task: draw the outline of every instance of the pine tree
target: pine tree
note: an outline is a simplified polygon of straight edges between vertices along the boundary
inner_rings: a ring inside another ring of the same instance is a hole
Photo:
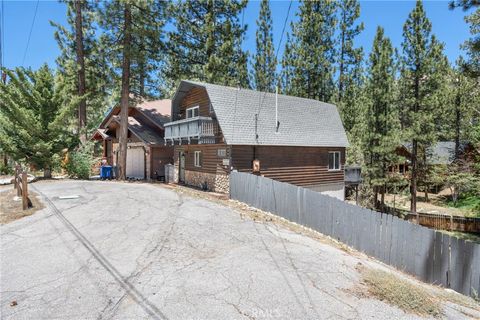
[[[72,134],[71,127],[71,116],[80,101],[79,97],[69,95],[65,88],[65,81],[60,74],[54,75],[46,64],[37,71],[26,70],[18,67],[15,71],[6,70],[9,80],[6,84],[0,83],[0,134],[0,145],[7,154],[17,161],[25,162],[39,169],[44,169],[44,177],[51,178],[51,171],[55,164],[55,159],[64,148],[69,148],[77,143],[77,136]]]
[[[460,143],[466,141],[470,141],[475,138],[472,135],[476,121],[476,110],[480,102],[480,89],[476,80],[467,76],[463,68],[465,64],[464,58],[460,57],[456,62],[456,67],[451,71],[449,79],[449,89],[450,101],[449,106],[451,106],[448,116],[445,120],[445,124],[451,134],[449,139],[453,138],[455,142],[455,154],[458,159],[460,153]]]
[[[294,44],[292,41],[289,33],[287,33],[286,40],[285,48],[281,62],[282,69],[281,70],[279,84],[282,92],[287,95],[294,95],[293,80],[294,73],[295,69],[295,60],[296,62],[295,52],[293,49]]]
[[[107,100],[110,95],[113,82],[111,68],[107,62],[106,49],[101,37],[95,31],[95,8],[91,3],[84,1],[66,2],[67,8],[67,18],[68,26],[63,26],[54,22],[50,22],[56,29],[54,36],[61,51],[60,55],[56,60],[58,68],[66,82],[70,94],[85,97],[81,101],[78,115],[83,114],[79,123],[79,134],[82,139],[88,133],[95,129],[106,110]],[[79,51],[79,42],[84,45]],[[77,14],[80,9],[81,15]],[[82,27],[77,28],[77,24]],[[81,16],[81,22],[78,21]]]
[[[475,12],[470,15],[471,16],[466,17],[466,21],[470,24],[470,32],[473,37],[465,42],[463,48],[467,50],[468,54],[469,60],[466,66],[467,71],[474,77],[480,77],[480,8],[477,8]],[[480,5],[477,3],[477,7]]]
[[[362,59],[362,48],[354,48],[354,39],[361,33],[364,28],[364,23],[356,24],[356,20],[360,17],[360,3],[356,0],[341,0],[338,5],[340,18],[339,19],[339,27],[340,31],[339,36],[339,51],[338,68],[339,72],[338,85],[338,102],[342,102],[345,89],[349,82],[352,70],[356,68]]]
[[[462,7],[464,11],[474,9],[476,10],[464,19],[470,26],[470,32],[472,37],[466,41],[462,47],[466,50],[469,58],[462,67],[470,76],[475,77],[480,77],[480,2],[477,0],[456,0],[450,2],[450,8],[453,9],[457,7]]]
[[[126,161],[128,126],[128,108],[131,102],[130,93],[143,94],[148,73],[147,64],[158,62],[159,54],[163,48],[161,38],[165,21],[165,2],[158,0],[139,1],[123,0],[117,0],[109,2],[102,3],[98,10],[100,24],[104,31],[104,41],[111,49],[111,57],[112,65],[121,79],[120,98],[120,125],[118,159],[119,179],[124,180],[126,176]]]
[[[256,90],[263,91],[272,92],[276,84],[276,67],[277,63],[274,50],[272,28],[272,21],[269,0],[261,0],[259,17],[257,21],[256,42],[256,54],[254,58],[254,72],[255,86]]]
[[[176,4],[171,7],[171,15],[174,20],[173,24],[174,30],[168,33],[168,61],[162,75],[171,87],[175,87],[181,79],[187,79],[204,81],[218,84],[248,87],[249,83],[247,73],[248,54],[240,48],[246,31],[246,26],[241,24],[238,17],[239,13],[246,7],[247,0],[223,1],[206,0],[202,1],[187,0]]]
[[[65,79],[68,83],[71,94],[75,94],[82,98],[79,104],[77,113],[78,119],[78,129],[80,140],[85,141],[87,133],[97,124],[98,114],[103,114],[104,110],[104,102],[106,95],[104,88],[107,77],[108,67],[107,69],[99,63],[98,47],[99,43],[95,38],[94,25],[94,7],[86,1],[77,1],[73,2],[66,2],[67,10],[67,20],[69,27],[63,26],[51,21],[51,23],[56,29],[54,35],[62,54],[57,58],[57,64]]]
[[[435,126],[435,108],[442,107],[438,98],[441,86],[444,82],[443,75],[445,71],[446,59],[443,53],[443,46],[431,33],[431,24],[424,11],[422,1],[417,1],[415,8],[410,14],[404,26],[402,46],[403,50],[401,76],[402,91],[401,96],[404,107],[402,119],[407,138],[411,141],[411,183],[410,187],[411,195],[411,211],[416,213],[417,186],[419,178],[426,180],[428,167],[427,160],[429,147],[436,141]]]
[[[394,95],[395,77],[396,72],[394,58],[394,51],[390,40],[384,36],[384,28],[378,27],[374,40],[372,49],[369,59],[367,81],[367,109],[365,113],[365,125],[367,130],[364,131],[363,146],[365,162],[365,168],[364,172],[366,183],[373,187],[375,195],[374,200],[376,207],[378,203],[377,196],[381,192],[381,207],[384,207],[384,197],[388,182],[388,167],[393,164],[396,159],[395,150],[400,143],[398,114],[395,103],[396,99]]]
[[[290,39],[287,43],[289,54],[295,59],[289,59],[289,72],[292,71],[290,82],[287,86],[290,93],[299,96],[329,102],[332,100],[335,90],[334,78],[335,70],[335,28],[337,23],[336,14],[336,2],[327,0],[325,1],[302,1],[299,8],[298,18],[297,22],[292,23],[292,35]],[[285,79],[285,74],[281,76]],[[284,86],[284,91],[287,90]]]

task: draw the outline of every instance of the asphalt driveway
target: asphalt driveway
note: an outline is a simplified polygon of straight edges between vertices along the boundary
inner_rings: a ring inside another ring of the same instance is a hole
[[[233,209],[208,201],[180,195],[175,191],[155,185],[132,183],[64,181],[34,183],[33,188],[43,195],[47,208],[29,217],[1,226],[1,279],[1,319],[329,319],[362,319],[367,318],[390,319],[409,319],[415,317],[375,299],[357,297],[348,291],[359,282],[359,275],[355,268],[358,262],[368,263],[337,248],[302,235],[297,234],[271,223],[259,223],[243,217]],[[77,199],[59,199],[70,195],[79,195]]]

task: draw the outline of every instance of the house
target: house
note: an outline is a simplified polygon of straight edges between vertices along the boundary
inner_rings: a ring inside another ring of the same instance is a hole
[[[427,163],[432,166],[443,165],[450,165],[455,161],[461,161],[465,163],[473,163],[474,159],[475,149],[471,143],[467,142],[461,142],[459,145],[459,152],[458,159],[456,159],[455,150],[455,141],[439,141],[427,148]],[[411,152],[412,147],[411,143],[405,143],[396,149],[396,154],[402,157],[404,160],[396,165],[389,168],[389,171],[399,173],[404,175],[408,175],[412,155]]]
[[[145,101],[129,108],[128,113],[128,134],[127,153],[126,176],[131,179],[161,179],[165,174],[165,164],[173,163],[173,147],[165,145],[164,137],[165,123],[170,122],[171,100],[165,99],[166,100]],[[120,124],[120,106],[117,105],[110,110],[94,134],[92,139],[96,141],[101,141],[103,145],[103,155],[107,160],[108,164],[116,166],[118,158],[118,140]]]
[[[248,172],[322,192],[343,200],[345,186],[344,177],[345,149],[348,145],[347,137],[336,106],[315,100],[191,81],[182,81],[179,86],[172,100],[172,122],[165,124],[165,140],[168,145],[173,145],[176,176],[178,182],[218,192],[228,192],[229,173],[233,170]]]

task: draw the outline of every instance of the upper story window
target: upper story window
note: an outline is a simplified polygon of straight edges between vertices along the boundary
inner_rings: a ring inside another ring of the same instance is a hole
[[[329,152],[329,157],[328,170],[340,170],[340,153],[339,151],[335,151],[333,152]]]
[[[195,106],[193,107],[187,108],[186,113],[186,118],[191,118],[200,116],[199,115],[199,106]]]

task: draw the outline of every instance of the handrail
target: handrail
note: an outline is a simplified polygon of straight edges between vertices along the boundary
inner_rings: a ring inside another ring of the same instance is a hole
[[[165,144],[169,140],[173,142],[174,140],[183,141],[181,139],[190,141],[190,139],[198,139],[199,143],[213,143],[214,140],[218,130],[215,124],[215,120],[210,117],[195,117],[171,122],[165,125],[165,134],[164,132]]]
[[[171,126],[184,123],[192,122],[200,120],[204,120],[209,121],[214,120],[210,117],[198,116],[199,117],[195,117],[184,119],[174,121],[165,123],[164,126],[165,127]]]

